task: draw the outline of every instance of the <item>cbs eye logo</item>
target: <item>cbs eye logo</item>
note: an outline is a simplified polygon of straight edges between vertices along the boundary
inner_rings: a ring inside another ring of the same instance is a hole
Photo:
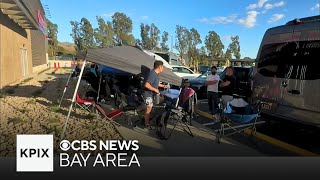
[[[76,151],[85,150],[89,150],[93,151],[96,150],[97,146],[96,145],[96,141],[94,140],[89,141],[85,140],[75,140],[71,142],[67,140],[62,140],[60,143],[60,149],[63,151],[68,151],[70,149]]]
[[[70,149],[71,145],[69,141],[67,140],[62,140],[60,143],[60,149],[64,151],[68,151]]]

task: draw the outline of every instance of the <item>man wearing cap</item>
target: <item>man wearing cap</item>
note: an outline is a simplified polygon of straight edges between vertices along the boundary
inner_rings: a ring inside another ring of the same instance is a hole
[[[218,84],[220,80],[220,76],[216,74],[217,70],[217,68],[216,66],[212,66],[211,69],[211,74],[208,75],[206,82],[207,87],[207,91],[208,103],[210,112],[215,120],[218,120],[218,116],[217,112],[218,106]]]

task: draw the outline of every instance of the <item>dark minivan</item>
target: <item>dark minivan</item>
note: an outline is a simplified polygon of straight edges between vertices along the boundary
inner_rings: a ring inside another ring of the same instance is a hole
[[[265,102],[262,108],[262,113],[293,121],[299,122],[320,127],[320,67],[317,65],[320,58],[320,16],[314,16],[305,18],[297,19],[290,21],[284,25],[268,29],[263,37],[256,60],[256,70],[254,76],[254,83],[253,98]]]

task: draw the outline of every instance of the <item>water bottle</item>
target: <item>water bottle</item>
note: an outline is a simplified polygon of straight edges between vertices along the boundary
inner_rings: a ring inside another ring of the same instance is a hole
[[[161,95],[157,94],[155,96],[155,103],[157,106],[160,102],[160,96]]]
[[[171,89],[170,88],[170,84],[168,82],[167,86],[167,90]]]

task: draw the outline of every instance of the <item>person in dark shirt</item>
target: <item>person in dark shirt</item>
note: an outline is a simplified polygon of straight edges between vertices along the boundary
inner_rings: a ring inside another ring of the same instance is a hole
[[[151,129],[150,122],[150,115],[152,110],[153,104],[153,100],[155,95],[159,95],[160,93],[158,88],[166,88],[166,86],[162,84],[159,83],[159,74],[163,72],[164,68],[163,62],[158,60],[154,62],[154,69],[150,71],[146,79],[144,87],[145,89],[144,93],[144,97],[146,105],[146,109],[144,117],[145,119],[145,124],[147,128]]]
[[[222,101],[225,107],[227,104],[227,102],[231,101],[233,98],[233,94],[235,93],[236,87],[236,77],[234,75],[234,71],[232,67],[227,67],[226,72],[226,76],[222,79],[222,83],[220,85],[222,92]]]

